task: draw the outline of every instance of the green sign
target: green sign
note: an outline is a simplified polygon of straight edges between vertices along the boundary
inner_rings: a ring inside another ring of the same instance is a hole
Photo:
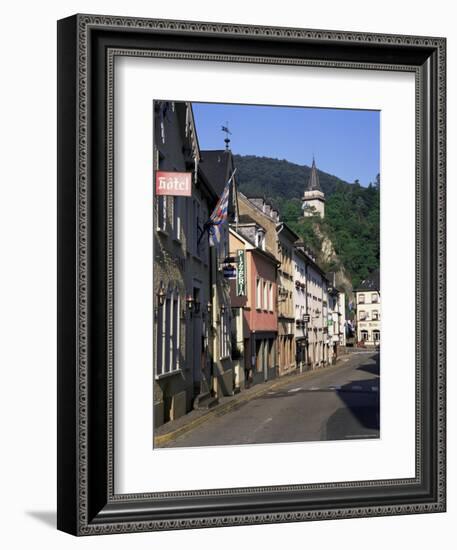
[[[237,250],[237,264],[236,287],[236,296],[246,296],[246,258],[244,250],[240,249],[241,250]]]

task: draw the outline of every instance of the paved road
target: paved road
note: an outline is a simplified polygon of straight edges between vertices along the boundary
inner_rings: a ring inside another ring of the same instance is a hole
[[[215,417],[202,425],[168,443],[166,447],[183,447],[288,442],[379,438],[379,353],[361,352],[350,354],[341,359],[341,366],[328,372],[325,368],[307,379],[290,383],[268,392],[241,405],[240,407]]]

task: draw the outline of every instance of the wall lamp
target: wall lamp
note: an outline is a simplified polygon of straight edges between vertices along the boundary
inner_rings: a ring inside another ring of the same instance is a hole
[[[186,298],[186,302],[188,310],[191,312],[193,309],[195,300],[194,299],[192,295],[188,295]]]
[[[158,306],[161,307],[163,306],[165,299],[166,294],[165,291],[163,284],[164,283],[160,283],[160,285],[159,289],[157,293],[157,298]]]

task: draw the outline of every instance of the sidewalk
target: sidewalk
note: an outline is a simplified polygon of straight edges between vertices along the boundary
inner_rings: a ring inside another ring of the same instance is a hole
[[[240,393],[230,396],[220,397],[217,405],[209,409],[193,410],[176,420],[167,422],[155,430],[154,443],[155,448],[164,446],[169,442],[186,433],[207,421],[217,416],[220,416],[234,409],[242,406],[246,403],[266,393],[272,389],[275,389],[285,385],[314,377],[323,373],[323,371],[328,372],[337,369],[346,362],[351,355],[347,354],[338,359],[335,365],[323,367],[301,373],[297,369],[291,373],[278,378],[243,389]]]

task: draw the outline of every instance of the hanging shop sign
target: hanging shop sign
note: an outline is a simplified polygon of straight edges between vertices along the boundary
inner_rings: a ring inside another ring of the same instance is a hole
[[[236,289],[236,296],[246,296],[246,259],[244,250],[240,249],[241,250],[237,250],[237,266]]]
[[[225,265],[223,268],[223,274],[225,279],[236,279],[237,275],[237,271],[236,266],[232,265]]]

